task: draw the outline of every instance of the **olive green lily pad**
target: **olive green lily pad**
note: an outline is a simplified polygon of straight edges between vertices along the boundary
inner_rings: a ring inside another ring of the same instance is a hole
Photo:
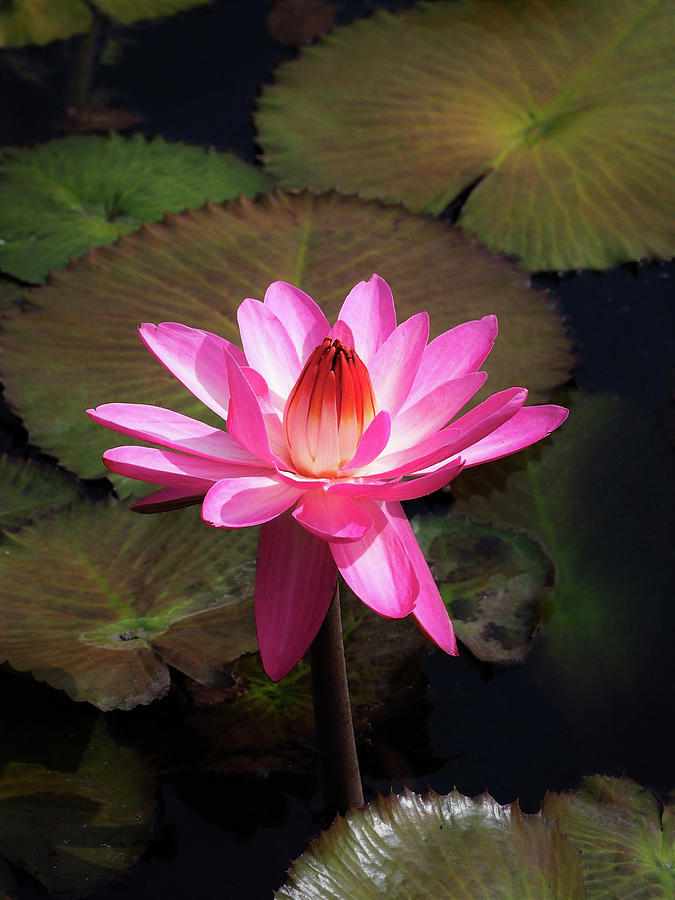
[[[516,802],[503,807],[487,794],[471,799],[455,791],[443,797],[432,792],[423,796],[407,791],[400,796],[378,797],[362,809],[349,811],[345,817],[339,816],[329,830],[322,833],[291,866],[286,883],[274,896],[288,900],[371,900],[383,897],[399,900],[415,897],[452,898],[493,898],[499,900],[574,900],[585,897],[579,854],[559,832],[557,826],[540,815],[524,815]]]
[[[417,516],[413,521],[413,528],[451,616],[456,635],[479,660],[496,663],[517,662],[524,658],[541,623],[543,610],[553,579],[553,563],[536,542],[523,533],[478,525],[457,516]]]
[[[589,900],[631,900],[635,898],[670,898],[675,896],[675,829],[673,825],[672,807],[663,808],[649,791],[629,779],[596,775],[584,779],[579,789],[565,794],[548,793],[544,801],[543,811],[548,818],[557,820],[561,831],[565,833],[574,846],[581,850],[584,878]]]
[[[90,248],[111,243],[121,234],[136,230],[142,222],[156,222],[166,213],[202,205],[206,200],[219,201],[242,195],[252,196],[269,188],[270,182],[263,173],[233,155],[211,152],[199,147],[167,142],[159,137],[147,142],[140,134],[127,139],[112,133],[107,136],[71,136],[31,148],[7,149],[0,154],[0,270],[28,282],[41,283],[50,269],[63,267],[72,256],[80,255]]]
[[[49,891],[74,898],[120,876],[140,854],[149,837],[154,813],[154,785],[147,767],[134,751],[117,743],[108,733],[102,717],[94,728],[90,742],[76,771],[69,772],[50,769],[40,764],[11,762],[5,766],[0,777],[0,853],[15,866],[36,879]]]
[[[25,524],[37,515],[42,515],[59,507],[64,506],[76,499],[78,495],[78,486],[73,478],[60,470],[0,455],[0,529],[13,529]]]
[[[121,440],[88,420],[83,410],[111,401],[151,403],[222,425],[144,349],[135,331],[140,322],[178,321],[238,341],[235,312],[244,297],[262,297],[270,282],[283,279],[304,288],[334,318],[352,285],[376,272],[391,282],[400,320],[421,309],[428,309],[434,334],[457,323],[492,313],[499,315],[500,337],[487,363],[490,390],[525,384],[534,398],[546,396],[553,386],[565,380],[572,362],[562,324],[546,295],[530,290],[518,268],[485,252],[439,222],[392,207],[331,194],[322,196],[281,194],[189,211],[121,238],[115,246],[94,250],[61,273],[54,273],[49,284],[30,293],[25,312],[8,316],[3,324],[1,374],[8,400],[24,420],[34,442],[84,478],[106,474],[100,459],[102,451]]]
[[[543,653],[562,689],[578,697],[600,696],[623,680],[630,680],[639,665],[647,664],[653,654],[651,632],[635,626],[644,613],[641,598],[650,597],[651,615],[658,616],[659,603],[670,604],[671,588],[664,560],[671,552],[668,530],[652,527],[653,523],[671,520],[672,473],[671,452],[658,421],[618,398],[569,392],[558,400],[571,409],[568,420],[549,439],[504,460],[465,471],[452,483],[453,513],[502,529],[518,529],[535,538],[556,567],[554,585],[546,606]],[[643,477],[636,478],[636,459],[640,459],[640,470],[653,466],[665,476],[650,488]],[[643,520],[635,511],[648,509],[648,520]]]
[[[128,708],[160,698],[169,688],[169,664],[200,681],[217,684],[226,663],[256,648],[252,603],[256,529],[241,529],[226,535],[203,525],[195,508],[173,512],[171,516],[135,517],[124,504],[79,503],[4,538],[0,555],[0,660],[68,692],[73,699],[89,701],[102,709]]]
[[[44,44],[57,39],[63,39],[88,31],[92,23],[92,12],[87,0],[3,0],[0,10],[0,47],[19,47],[34,44]],[[92,4],[98,11],[119,22],[127,24],[146,19],[169,15],[188,8],[204,4],[208,0],[92,0]]]
[[[604,268],[633,258],[669,258],[675,250],[673,194],[664,188],[675,176],[672,153],[675,74],[672,41],[672,5],[666,0],[570,0],[554,4],[541,0],[465,0],[461,3],[432,2],[394,15],[382,11],[338,30],[278,69],[275,84],[263,90],[256,121],[267,167],[284,187],[339,188],[362,195],[403,202],[411,209],[438,213],[478,181],[461,211],[460,226],[493,249],[519,256],[527,269]]]

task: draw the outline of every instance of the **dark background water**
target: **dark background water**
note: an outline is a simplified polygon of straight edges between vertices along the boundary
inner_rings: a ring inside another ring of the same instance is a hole
[[[642,422],[648,422],[644,447],[630,444],[631,422],[611,453],[631,467],[631,487],[606,496],[608,507],[615,511],[616,530],[597,537],[604,548],[634,546],[630,591],[617,591],[618,602],[616,634],[593,635],[583,654],[584,667],[573,672],[548,652],[546,632],[522,666],[502,668],[479,663],[466,651],[456,660],[434,652],[426,658],[424,702],[405,705],[386,727],[383,742],[401,763],[386,770],[367,745],[361,748],[364,780],[368,794],[402,786],[446,792],[454,786],[471,796],[487,788],[502,803],[519,797],[526,811],[537,810],[547,789],[573,788],[586,773],[626,774],[663,795],[673,786],[672,692],[675,673],[671,643],[672,626],[673,520],[663,496],[673,496],[672,458],[675,321],[672,300],[673,265],[627,265],[605,273],[537,274],[534,285],[548,288],[557,300],[578,355],[574,384],[589,393],[606,393],[630,403]],[[161,734],[168,760],[160,780],[161,811],[156,838],[144,859],[123,881],[95,893],[96,898],[267,898],[281,882],[286,867],[320,826],[321,800],[315,780],[294,774],[216,775],[171,762],[199,755],[194,736],[183,722],[181,701],[174,694],[146,709],[109,715],[112,729],[142,745],[144,734]],[[113,105],[131,108],[147,117],[137,131],[233,151],[253,162],[257,152],[251,112],[259,86],[271,78],[273,67],[296,52],[272,41],[265,26],[268,3],[222,1],[173,19],[137,25],[124,31],[122,61],[96,71],[94,85]],[[46,77],[43,84],[30,83],[3,67],[0,97],[0,145],[30,144],[55,136],[55,122],[62,115],[75,40],[32,51],[31,64]],[[8,672],[0,672],[0,703],[18,731],[45,716],[85,731],[93,716],[48,687]],[[338,23],[372,11],[374,2],[338,3]],[[645,539],[663,550],[641,568],[641,549]],[[605,664],[602,644],[611,637],[618,649],[612,665]],[[40,888],[26,884],[20,897],[46,897]],[[26,434],[15,427],[15,448],[19,453]],[[589,637],[579,632],[571,642],[588,643]],[[617,579],[624,572],[617,557]]]

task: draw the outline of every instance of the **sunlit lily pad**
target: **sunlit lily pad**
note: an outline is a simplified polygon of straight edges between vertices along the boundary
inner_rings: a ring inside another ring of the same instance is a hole
[[[252,603],[253,575],[257,530],[243,529],[223,534],[202,524],[196,508],[173,512],[170,517],[135,517],[124,504],[77,504],[3,539],[0,556],[0,659],[66,692],[75,700],[87,700],[102,709],[127,708],[162,697],[169,687],[169,664],[200,681],[217,684],[225,664],[256,647]]]
[[[0,456],[0,529],[16,528],[28,522],[36,515],[42,515],[56,508],[66,505],[77,498],[78,494],[77,482],[65,473],[54,468],[42,466],[5,456]]]
[[[541,623],[544,601],[548,595],[553,578],[553,564],[537,543],[525,534],[478,525],[454,516],[418,516],[413,521],[413,528],[450,613],[457,637],[482,661],[502,663],[522,661]]]
[[[584,877],[589,900],[631,900],[638,897],[663,899],[675,896],[675,832],[671,807],[663,808],[649,791],[629,779],[597,776],[584,779],[578,790],[563,794],[548,793],[544,802],[544,815],[558,821],[560,829],[582,853]]]
[[[604,268],[633,258],[670,257],[675,250],[673,194],[663,187],[674,182],[672,153],[674,86],[671,3],[636,0],[571,0],[554,4],[538,0],[467,0],[461,3],[430,3],[393,15],[382,11],[334,32],[277,70],[276,83],[263,91],[256,120],[267,166],[284,187],[333,188],[403,202],[411,209],[437,213],[479,180],[461,212],[460,225],[493,249],[519,256],[527,269]]]
[[[657,616],[661,604],[667,609],[672,593],[665,561],[672,552],[667,530],[645,527],[645,522],[671,521],[672,474],[647,491],[644,478],[637,478],[633,461],[639,459],[641,468],[653,465],[663,472],[671,473],[670,448],[657,421],[617,398],[570,393],[558,399],[571,408],[569,418],[556,433],[539,444],[502,461],[465,471],[452,483],[453,513],[492,524],[498,529],[519,529],[536,538],[555,565],[555,580],[547,605],[543,650],[564,690],[585,697],[615,688],[618,681],[631,679],[637,667],[652,658],[651,631],[637,627],[644,612],[638,597],[649,597],[651,614]],[[630,512],[639,509],[649,510],[647,521]]]
[[[111,243],[121,234],[133,231],[143,222],[156,222],[166,213],[202,205],[207,200],[220,201],[241,195],[253,196],[269,187],[269,180],[258,170],[233,155],[210,152],[199,147],[165,142],[161,137],[148,142],[139,135],[127,139],[113,134],[108,136],[74,136],[49,142],[33,148],[7,149],[0,154],[0,269],[20,279],[35,283],[43,281],[50,269],[64,267],[70,257],[80,255],[90,248]]]
[[[566,379],[571,361],[562,323],[544,294],[531,291],[518,268],[485,252],[439,222],[392,207],[331,194],[317,197],[309,194],[264,196],[256,203],[244,199],[185,213],[120,239],[116,246],[94,250],[63,273],[55,273],[48,285],[30,293],[27,311],[7,317],[3,327],[2,379],[9,402],[24,419],[33,441],[82,477],[98,477],[106,473],[99,458],[116,437],[88,420],[83,410],[113,400],[161,405],[201,419],[209,414],[144,348],[135,332],[140,322],[176,321],[238,340],[234,311],[246,296],[262,297],[269,283],[280,278],[304,288],[334,317],[351,286],[376,271],[392,284],[400,319],[425,308],[430,314],[433,333],[492,312],[499,316],[500,336],[488,362],[490,390],[526,384],[533,399],[547,395],[552,386]]]
[[[154,813],[154,788],[150,773],[136,753],[112,740],[101,718],[92,732],[91,740],[76,771],[62,771],[31,763],[11,762],[5,766],[0,777],[0,853],[15,866],[61,897],[74,898],[119,876],[139,855],[149,837]]]
[[[332,827],[318,837],[291,867],[286,884],[274,895],[285,900],[373,900],[380,897],[403,900],[413,897],[453,898],[499,898],[505,900],[574,900],[585,897],[579,854],[559,832],[557,826],[539,815],[524,815],[516,803],[503,807],[487,794],[471,799],[455,791],[448,795],[406,793],[385,798],[380,796],[361,810],[351,810],[344,818],[339,815]]]
[[[18,47],[33,44],[44,44],[57,39],[63,39],[87,31],[92,25],[92,12],[87,0],[10,0],[0,5],[0,47]],[[207,2],[207,0],[92,0],[92,5],[109,17],[124,24],[128,24],[144,19],[169,15]]]

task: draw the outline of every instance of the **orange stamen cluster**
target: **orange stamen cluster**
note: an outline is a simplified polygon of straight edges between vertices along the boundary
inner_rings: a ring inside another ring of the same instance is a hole
[[[375,416],[376,406],[368,370],[354,350],[344,347],[339,341],[326,338],[310,355],[287,400],[284,412],[284,423],[291,459],[297,471],[306,475],[329,477],[336,475],[339,469],[353,457],[363,433]]]

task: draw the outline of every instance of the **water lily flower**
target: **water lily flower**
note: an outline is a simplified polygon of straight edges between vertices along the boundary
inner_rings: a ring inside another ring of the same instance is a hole
[[[164,486],[134,505],[138,512],[154,512],[200,502],[203,521],[223,529],[261,525],[255,586],[255,613],[258,641],[264,667],[271,679],[280,680],[308,650],[332,601],[338,570],[356,595],[375,612],[392,619],[412,615],[427,635],[449,655],[458,652],[448,613],[400,503],[446,486],[463,469],[511,454],[543,438],[564,421],[568,410],[552,405],[524,407],[527,391],[517,386],[497,393],[455,418],[488,377],[480,368],[497,336],[497,319],[491,315],[455,327],[429,342],[429,317],[422,311],[397,326],[392,291],[383,279],[375,275],[352,288],[332,328],[318,305],[303,291],[282,281],[271,284],[262,301],[245,298],[237,314],[243,349],[211,333],[176,323],[142,324],[138,332],[145,345],[184,386],[227,423],[224,431],[170,410],[142,404],[111,403],[87,411],[93,420],[109,428],[160,447],[122,446],[104,452],[104,464],[114,473]]]

